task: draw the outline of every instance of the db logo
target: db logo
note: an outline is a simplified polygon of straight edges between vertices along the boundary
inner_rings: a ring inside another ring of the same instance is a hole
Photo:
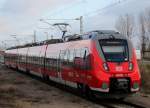
[[[123,67],[121,66],[117,66],[116,69],[116,71],[122,71],[123,69]]]

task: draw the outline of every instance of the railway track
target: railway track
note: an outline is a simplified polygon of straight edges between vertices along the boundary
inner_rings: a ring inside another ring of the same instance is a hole
[[[132,102],[123,101],[111,100],[105,100],[101,102],[98,102],[98,104],[106,106],[108,108],[145,108],[145,106],[132,103]]]
[[[114,99],[104,99],[106,100],[102,99],[96,98],[93,100],[92,101],[92,102],[96,104],[101,105],[107,108],[149,108],[144,106],[143,105],[137,104],[127,101],[121,101]],[[92,100],[88,100],[90,101]]]
[[[27,76],[29,76],[36,80],[38,80],[49,85],[49,86],[53,86],[62,90],[65,92],[67,92],[72,93],[72,94],[84,99],[86,99],[86,100],[98,105],[99,105],[105,108],[149,108],[143,105],[141,105],[137,103],[137,104],[127,101],[121,101],[114,99],[107,99],[103,100],[105,99],[93,98],[92,100],[87,98],[88,97],[83,96],[77,92],[78,91],[74,89],[67,86],[67,87],[61,84],[55,83],[57,82],[49,81],[50,82],[45,81],[41,78],[40,77],[29,74],[23,73],[25,72],[17,71],[18,72]]]

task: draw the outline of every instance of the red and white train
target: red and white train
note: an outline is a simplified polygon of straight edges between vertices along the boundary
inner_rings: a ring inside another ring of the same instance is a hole
[[[125,37],[118,33],[114,31],[101,31],[96,31],[90,32],[81,36],[65,39],[69,41],[34,46],[23,47],[21,48],[17,47],[12,49],[5,50],[5,64],[8,66],[40,76],[47,80],[49,79],[62,84],[77,88],[85,93],[89,93],[89,91],[96,93],[104,94],[108,94],[118,96],[122,98],[132,93],[139,91],[141,82],[141,78],[135,54],[135,50],[132,46],[131,42]]]

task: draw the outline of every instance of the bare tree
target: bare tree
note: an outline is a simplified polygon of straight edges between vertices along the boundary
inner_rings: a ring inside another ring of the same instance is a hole
[[[145,20],[145,16],[142,12],[139,17],[139,23],[140,33],[139,37],[140,35],[141,49],[142,56],[144,56],[144,52],[146,47],[146,31]]]
[[[146,44],[148,45],[146,45],[149,51],[150,51],[150,8],[148,8],[147,10],[146,8],[145,15],[145,22],[147,34],[147,43]]]
[[[120,16],[116,22],[116,25],[115,26],[118,31],[122,34],[126,36],[131,39],[132,37],[134,25],[134,17],[131,15],[127,14],[124,16]]]
[[[150,50],[150,42],[147,49],[149,52]]]
[[[145,20],[146,24],[145,22],[146,26],[147,32],[150,33],[150,8],[148,8],[147,10],[146,8],[145,15]]]

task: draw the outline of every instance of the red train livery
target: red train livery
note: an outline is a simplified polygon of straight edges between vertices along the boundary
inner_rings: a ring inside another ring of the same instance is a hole
[[[135,49],[132,46],[131,42],[125,37],[118,33],[114,31],[95,31],[76,37],[71,37],[66,39],[66,41],[62,42],[47,44],[36,46],[23,47],[21,48],[17,47],[12,49],[5,50],[6,55],[5,56],[5,64],[8,66],[40,76],[48,80],[48,79],[73,87],[77,88],[82,91],[87,92],[91,91],[95,93],[106,94],[112,94],[121,98],[125,97],[129,94],[139,91],[140,87],[140,79],[141,79],[135,53]]]

